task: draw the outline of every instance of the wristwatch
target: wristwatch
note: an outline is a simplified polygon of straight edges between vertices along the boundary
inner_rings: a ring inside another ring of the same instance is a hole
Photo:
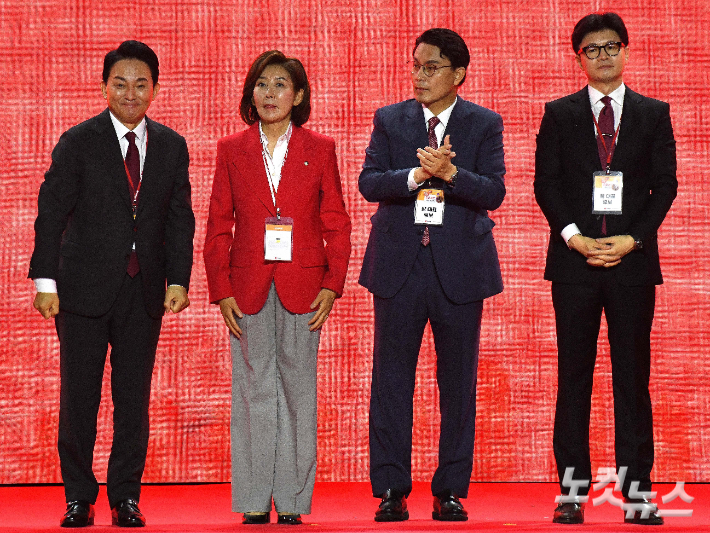
[[[643,248],[643,242],[640,238],[633,236],[632,237],[634,240],[634,249],[636,249],[638,250]]]
[[[451,188],[455,187],[456,182],[458,174],[458,169],[456,166],[456,170],[450,178],[448,182],[447,181],[447,185]]]

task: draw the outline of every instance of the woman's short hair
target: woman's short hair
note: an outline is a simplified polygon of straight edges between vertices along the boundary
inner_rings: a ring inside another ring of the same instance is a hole
[[[291,121],[299,127],[308,121],[311,109],[310,100],[310,87],[305,69],[300,61],[294,58],[288,58],[281,52],[277,50],[272,50],[263,53],[254,61],[249,70],[245,79],[240,106],[240,114],[244,122],[250,125],[260,119],[256,107],[253,102],[253,94],[257,81],[267,66],[276,65],[283,67],[289,74],[296,93],[303,89],[303,97],[300,103],[292,108]]]

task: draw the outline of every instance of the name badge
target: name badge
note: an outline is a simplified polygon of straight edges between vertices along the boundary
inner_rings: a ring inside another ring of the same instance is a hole
[[[605,214],[622,215],[623,182],[623,172],[611,172],[598,171],[593,174],[593,209],[592,214]]]
[[[265,236],[264,240],[265,260],[270,261],[281,261],[288,262],[292,261],[293,237],[293,219],[288,217],[281,217],[280,219],[275,217],[268,217],[265,222]]]
[[[427,225],[443,225],[443,217],[445,204],[444,197],[444,191],[440,189],[421,189],[418,193],[415,205],[415,215],[414,224]]]

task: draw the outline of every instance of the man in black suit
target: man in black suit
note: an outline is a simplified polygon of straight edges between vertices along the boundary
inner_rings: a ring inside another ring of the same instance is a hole
[[[578,64],[588,78],[588,86],[576,93],[547,104],[537,139],[536,164],[534,189],[537,201],[552,228],[544,278],[552,282],[552,298],[555,311],[558,349],[558,390],[553,443],[562,493],[553,521],[559,523],[583,523],[584,507],[592,477],[589,449],[589,425],[593,374],[602,309],[607,319],[614,398],[616,464],[625,500],[626,522],[658,524],[664,521],[651,501],[651,472],[654,456],[650,391],[650,336],[655,304],[655,286],[662,283],[658,252],[657,233],[677,193],[675,145],[668,104],[637,94],[623,84],[622,75],[629,56],[628,34],[622,19],[614,13],[588,15],[578,22],[571,37]]]
[[[436,346],[441,419],[439,463],[431,484],[434,501],[433,519],[459,522],[468,518],[460,499],[467,496],[472,469],[475,428],[477,364],[483,300],[502,291],[502,279],[488,211],[499,207],[505,195],[504,176],[503,123],[499,114],[457,97],[458,90],[465,79],[470,56],[464,40],[452,30],[438,28],[425,31],[415,42],[411,72],[414,99],[381,108],[375,114],[373,132],[359,180],[359,190],[369,202],[378,202],[359,280],[374,295],[375,331],[370,413],[370,474],[374,496],[381,498],[375,521],[396,521],[408,519],[406,499],[412,489],[411,462],[414,387],[417,361],[425,325],[430,322]]]
[[[47,319],[54,317],[60,344],[60,368],[61,384],[58,449],[68,508],[60,523],[64,527],[79,527],[93,524],[98,487],[92,465],[104,364],[109,344],[111,355],[114,435],[107,476],[107,489],[113,524],[126,527],[144,526],[145,520],[139,509],[140,483],[146,459],[149,431],[148,409],[152,374],[163,313],[181,311],[189,305],[188,291],[193,255],[194,216],[192,211],[188,173],[189,155],[184,137],[144,116],[158,92],[159,62],[153,50],[138,41],[126,41],[105,56],[101,88],[109,109],[63,133],[52,154],[52,162],[39,191],[34,250],[29,273],[38,291],[33,306]]]

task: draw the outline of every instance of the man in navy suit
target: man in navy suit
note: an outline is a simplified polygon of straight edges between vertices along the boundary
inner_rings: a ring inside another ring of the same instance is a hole
[[[494,223],[486,212],[500,207],[505,195],[504,176],[503,125],[500,115],[456,96],[465,79],[470,57],[465,41],[452,30],[436,28],[425,31],[415,42],[410,74],[415,98],[377,110],[373,130],[359,182],[360,193],[370,202],[378,202],[359,280],[374,296],[375,331],[370,413],[370,473],[373,495],[382,499],[375,516],[376,521],[398,521],[408,519],[406,498],[412,490],[411,461],[414,386],[418,354],[427,320],[431,325],[436,347],[441,419],[438,467],[433,477],[434,520],[467,521],[467,513],[459,500],[467,496],[472,469],[475,424],[477,365],[483,299],[501,292],[503,285],[492,230]]]
[[[622,75],[629,56],[628,33],[621,18],[613,13],[587,15],[577,23],[571,37],[577,63],[587,76],[588,86],[576,93],[546,104],[538,136],[534,187],[537,200],[551,228],[544,279],[552,281],[552,299],[556,317],[558,353],[558,389],[553,444],[562,494],[552,520],[557,523],[583,523],[584,507],[592,477],[589,446],[589,427],[593,376],[602,309],[607,319],[614,399],[616,465],[624,498],[627,523],[660,524],[664,521],[651,501],[651,474],[654,457],[651,403],[649,391],[651,330],[655,303],[655,286],[662,283],[656,234],[677,193],[675,145],[668,104],[639,95],[624,85]]]
[[[29,274],[38,289],[33,306],[47,319],[54,317],[60,344],[60,371],[61,383],[58,448],[68,510],[60,522],[63,527],[83,527],[94,523],[94,508],[99,488],[92,466],[104,366],[110,344],[114,434],[107,476],[107,492],[114,526],[141,527],[146,522],[138,507],[141,479],[146,460],[149,431],[148,412],[152,373],[163,313],[181,311],[189,305],[188,290],[193,257],[194,216],[192,211],[188,173],[189,156],[185,139],[167,127],[146,118],[145,113],[158,92],[159,61],[153,50],[138,41],[126,41],[105,56],[101,88],[109,109],[63,133],[52,154],[52,162],[39,193],[34,249]]]

